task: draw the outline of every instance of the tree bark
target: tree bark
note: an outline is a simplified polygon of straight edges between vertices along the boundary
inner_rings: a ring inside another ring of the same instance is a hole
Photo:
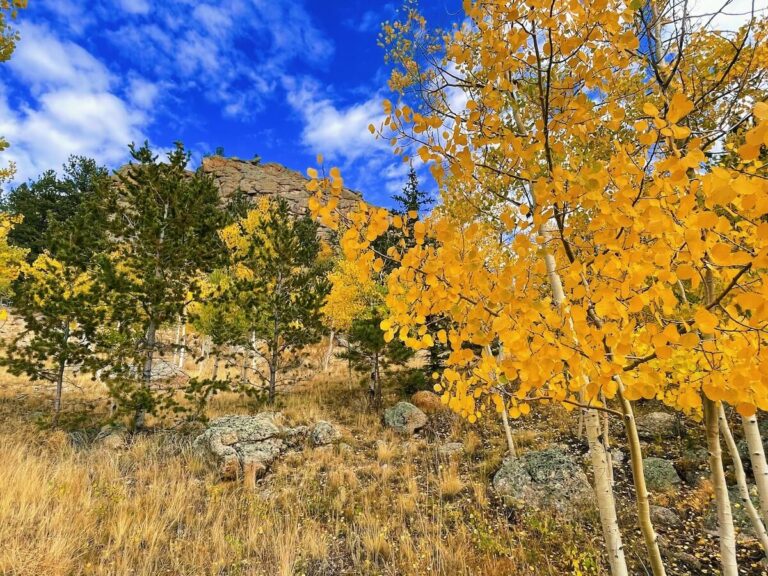
[[[329,336],[329,340],[328,347],[324,356],[323,363],[323,372],[327,372],[328,370],[334,347],[335,331],[331,329]]]
[[[182,325],[179,353],[178,369],[183,369],[186,356],[186,340],[187,329],[186,322],[183,322]]]
[[[624,388],[620,378],[617,378],[619,399],[624,420],[632,468],[636,499],[638,519],[648,553],[654,576],[664,576],[666,572],[658,545],[658,539],[651,519],[648,495],[644,472],[644,467],[639,436],[631,403],[623,396]]]
[[[156,340],[156,326],[154,320],[150,320],[146,333],[146,343],[145,358],[142,375],[142,385],[147,392],[151,388],[151,383],[154,355],[154,351]],[[146,413],[146,407],[140,404],[136,409],[134,421],[134,425],[135,429],[140,430],[145,427]]]
[[[509,456],[513,459],[517,459],[516,451],[510,425],[508,419],[506,402],[500,394],[502,406],[501,416],[504,428],[507,441],[508,447]]]
[[[724,408],[721,402],[719,406],[718,414],[721,432],[729,452],[734,467],[737,484],[739,490],[743,505],[750,519],[753,529],[755,535],[758,539],[763,549],[764,553],[768,553],[768,536],[764,525],[756,509],[751,500],[741,457],[729,426]]]
[[[585,410],[585,425],[594,475],[595,491],[612,576],[628,576],[628,572],[616,510],[608,458],[606,449],[601,439],[601,427],[600,416],[596,410]]]
[[[703,409],[712,485],[714,490],[717,508],[718,530],[720,543],[721,565],[723,576],[738,576],[738,571],[735,540],[735,533],[729,497],[723,467],[718,425],[718,411],[716,403],[703,396]]]
[[[58,365],[55,394],[54,399],[54,414],[52,424],[54,427],[58,426],[62,405],[62,400],[64,376],[67,364],[67,350],[69,337],[70,333],[69,320],[65,320],[62,327],[62,353],[59,359]]]
[[[749,417],[742,417],[742,425],[744,430],[744,434],[749,450],[753,474],[758,492],[763,520],[768,522],[768,466],[766,463],[766,457],[758,424],[757,415]]]
[[[605,446],[601,440],[601,423],[599,413],[594,409],[586,409],[584,416],[585,425],[595,481],[595,489],[597,501],[612,576],[628,576],[628,572],[621,534],[619,527],[611,478],[613,472],[609,469],[610,461]],[[544,257],[548,277],[553,294],[553,302],[561,309],[565,301],[565,296],[554,258],[549,252],[545,250]],[[543,225],[541,232],[546,235]]]

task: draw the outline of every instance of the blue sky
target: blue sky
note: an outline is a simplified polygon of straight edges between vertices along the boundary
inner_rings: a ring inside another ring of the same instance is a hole
[[[97,0],[89,3],[54,0],[32,0],[17,22],[22,38],[12,59],[0,69],[0,131],[13,145],[3,156],[17,162],[17,180],[26,180],[49,168],[58,168],[70,154],[84,154],[115,168],[127,160],[127,143],[147,140],[159,152],[181,139],[197,158],[222,146],[226,154],[248,159],[256,155],[301,171],[313,164],[316,153],[322,152],[328,162],[342,167],[347,182],[375,203],[386,204],[388,195],[402,187],[407,167],[394,157],[386,143],[375,141],[366,128],[381,116],[381,100],[387,96],[383,50],[375,44],[381,20],[392,18],[400,4],[369,0]],[[461,0],[425,0],[423,8],[431,24],[445,25],[461,17]]]

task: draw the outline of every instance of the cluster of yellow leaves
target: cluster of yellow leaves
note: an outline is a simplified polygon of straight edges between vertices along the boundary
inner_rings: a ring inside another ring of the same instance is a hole
[[[45,253],[37,257],[31,265],[24,268],[25,281],[35,287],[34,297],[38,305],[42,306],[50,300],[62,305],[77,300],[81,296],[90,292],[95,287],[95,281],[89,273],[78,271]]]
[[[329,273],[328,278],[331,284],[331,289],[321,310],[333,329],[341,331],[348,330],[356,319],[364,319],[382,308],[384,304],[384,295],[382,287],[374,281],[370,274],[361,274],[361,269],[355,262],[342,258],[335,263],[333,270]]]
[[[10,290],[11,284],[19,275],[23,268],[27,250],[8,244],[8,236],[14,225],[20,222],[20,217],[16,217],[0,212],[0,298],[7,296]]]
[[[381,325],[388,339],[397,337],[413,348],[426,347],[426,318],[438,314],[451,319],[450,330],[437,336],[451,346],[448,367],[437,387],[446,403],[472,421],[502,406],[498,393],[503,387],[512,417],[527,413],[534,401],[560,401],[566,406],[615,397],[620,385],[628,399],[657,398],[683,411],[698,411],[702,395],[734,405],[743,415],[768,409],[768,281],[768,170],[764,152],[768,143],[768,105],[758,80],[768,72],[767,21],[753,23],[754,41],[739,48],[717,33],[701,29],[690,33],[691,54],[672,71],[660,66],[668,81],[650,80],[634,27],[634,7],[616,0],[562,2],[554,12],[550,1],[536,0],[524,3],[464,2],[470,23],[443,37],[444,66],[472,81],[464,111],[434,108],[429,116],[384,102],[386,117],[378,133],[389,130],[399,153],[402,138],[412,141],[440,186],[444,206],[419,226],[414,247],[399,255],[400,266],[389,276],[387,302],[390,315]],[[341,244],[346,257],[368,273],[378,259],[370,245],[393,218],[363,204],[350,218]],[[314,213],[337,225],[332,181],[310,171]],[[723,125],[747,125],[750,129],[717,136]],[[562,282],[563,298],[555,298],[552,286]],[[486,352],[492,344],[504,352],[493,355]]]

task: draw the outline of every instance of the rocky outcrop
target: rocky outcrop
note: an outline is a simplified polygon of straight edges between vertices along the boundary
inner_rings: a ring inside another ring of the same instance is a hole
[[[213,420],[202,434],[195,439],[194,446],[204,457],[214,460],[222,477],[227,480],[242,477],[247,487],[254,487],[256,479],[264,475],[274,461],[282,454],[301,445],[309,432],[309,428],[305,426],[291,428],[283,426],[279,423],[279,413],[264,412],[253,416],[242,415],[226,416]]]
[[[565,514],[585,505],[591,505],[594,501],[594,493],[584,472],[576,462],[566,453],[558,449],[528,452],[517,458],[508,457],[494,476],[493,481],[494,490],[510,505],[538,509],[545,509]]]
[[[428,421],[427,416],[418,408],[412,404],[402,401],[384,411],[384,423],[389,427],[403,434],[412,435],[419,429],[425,426]]]
[[[276,163],[261,163],[217,156],[209,156],[202,159],[202,172],[211,175],[218,186],[222,199],[228,199],[240,191],[249,197],[253,203],[264,197],[277,197],[285,199],[296,214],[304,214],[308,207],[308,200],[311,194],[306,188],[307,178],[300,173]],[[362,198],[357,192],[344,188],[341,193],[339,201],[339,210],[344,213],[355,207]]]

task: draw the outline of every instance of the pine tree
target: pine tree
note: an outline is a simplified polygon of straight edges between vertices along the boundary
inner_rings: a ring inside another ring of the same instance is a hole
[[[298,217],[291,212],[285,199],[271,201],[264,199],[257,208],[249,211],[246,217],[224,229],[221,235],[230,252],[233,282],[225,297],[231,300],[245,315],[248,333],[252,335],[251,349],[267,366],[266,374],[257,369],[257,374],[266,385],[269,402],[274,403],[281,374],[291,364],[290,355],[308,344],[318,342],[323,332],[320,310],[328,290],[325,266],[320,256],[321,244],[317,237],[318,225],[306,216]]]
[[[118,174],[119,181],[109,198],[111,245],[103,267],[104,279],[109,290],[113,324],[119,327],[118,334],[112,334],[107,353],[111,364],[107,372],[113,384],[113,392],[126,406],[135,409],[135,427],[143,427],[146,412],[155,410],[159,404],[151,387],[154,363],[161,347],[157,339],[157,331],[164,324],[174,321],[183,311],[188,299],[199,292],[202,274],[213,269],[223,254],[217,232],[223,221],[217,188],[212,179],[200,171],[193,173],[187,172],[190,156],[179,142],[167,158],[167,162],[159,162],[146,143],[140,149],[131,144],[132,163]],[[138,364],[142,369],[137,379]]]
[[[61,228],[70,224],[73,218],[80,217],[87,211],[93,209],[100,194],[109,183],[109,174],[106,168],[100,166],[92,159],[80,156],[72,156],[63,167],[60,175],[53,170],[46,171],[35,180],[15,187],[2,200],[0,209],[11,214],[22,216],[23,220],[16,225],[9,235],[9,240],[18,246],[28,249],[28,262],[32,262],[45,251],[52,251],[52,245]],[[96,228],[81,230],[69,226],[69,233],[90,234],[104,229],[97,220],[92,220],[90,224],[96,224]]]

